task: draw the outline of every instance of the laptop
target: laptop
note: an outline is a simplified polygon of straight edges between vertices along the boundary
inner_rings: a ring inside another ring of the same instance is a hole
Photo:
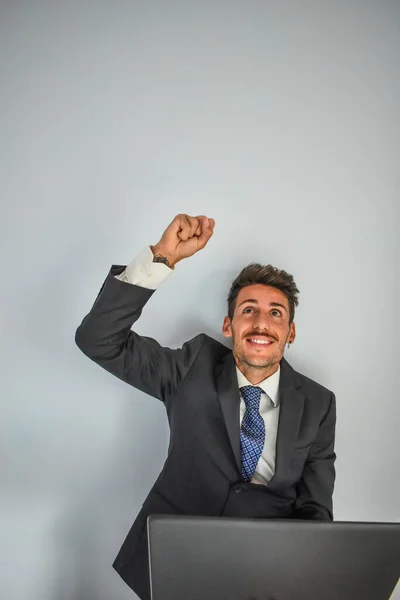
[[[389,600],[400,575],[400,523],[325,522],[315,521],[254,519],[157,515],[148,517],[149,562],[152,600]]]

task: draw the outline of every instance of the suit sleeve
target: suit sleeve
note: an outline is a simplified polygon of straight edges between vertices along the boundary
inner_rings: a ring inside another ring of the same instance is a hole
[[[114,276],[124,272],[124,266],[113,265],[97,296],[93,306],[76,331],[75,342],[84,354],[100,366],[123,381],[148,394],[165,402],[167,398],[175,393],[193,364],[205,340],[205,334],[199,335],[185,343],[182,348],[174,349],[163,347],[154,339],[139,335],[130,329],[141,315],[144,306],[153,294],[154,290],[149,289],[121,281]]]
[[[336,455],[334,451],[336,418],[336,403],[335,396],[332,392],[328,410],[320,425],[317,437],[310,450],[303,472],[302,477],[297,486],[297,497],[291,518],[331,521],[333,520],[333,503],[332,499],[335,479],[335,465]]]

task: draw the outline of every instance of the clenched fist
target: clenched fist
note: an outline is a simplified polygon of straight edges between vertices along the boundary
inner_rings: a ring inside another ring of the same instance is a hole
[[[160,240],[155,246],[150,246],[154,255],[160,255],[166,258],[171,269],[177,262],[194,254],[205,247],[212,235],[215,224],[214,219],[210,219],[205,216],[192,217],[185,214],[178,214],[164,232]]]

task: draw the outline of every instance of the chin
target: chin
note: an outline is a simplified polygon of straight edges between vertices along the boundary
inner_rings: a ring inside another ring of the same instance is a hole
[[[276,364],[280,361],[279,360],[272,357],[267,359],[265,358],[261,358],[261,357],[257,359],[253,357],[243,357],[242,361],[249,366],[259,368],[265,368],[270,367]]]

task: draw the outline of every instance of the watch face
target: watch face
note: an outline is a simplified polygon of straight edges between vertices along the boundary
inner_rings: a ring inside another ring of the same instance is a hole
[[[168,266],[169,266],[168,259],[164,257],[160,256],[156,256],[153,258],[153,262],[158,262],[166,264]]]

